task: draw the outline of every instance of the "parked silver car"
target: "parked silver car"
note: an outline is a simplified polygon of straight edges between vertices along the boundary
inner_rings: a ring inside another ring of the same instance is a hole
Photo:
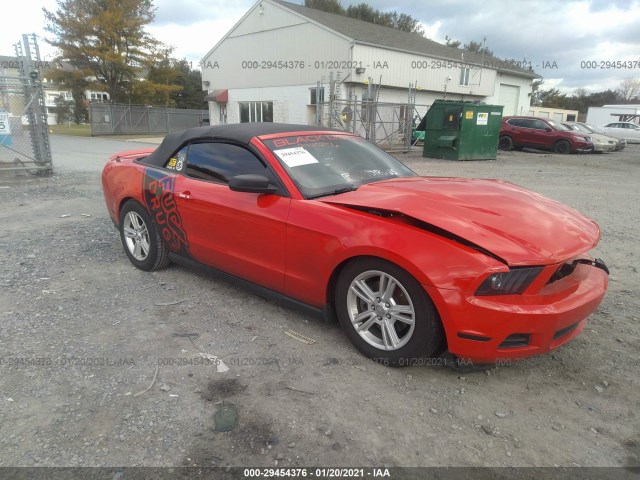
[[[626,139],[628,143],[640,143],[640,125],[632,122],[612,122],[600,127],[600,130],[607,134],[612,134]]]
[[[588,125],[580,122],[562,122],[562,124],[571,129],[577,131],[589,134],[591,136],[594,147],[594,152],[609,152],[617,150],[620,150],[626,146],[626,140],[617,138],[607,135]]]

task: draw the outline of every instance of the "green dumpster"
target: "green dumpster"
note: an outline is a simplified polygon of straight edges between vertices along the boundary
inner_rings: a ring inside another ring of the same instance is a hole
[[[424,136],[423,157],[440,158],[455,160],[480,160],[495,159],[497,154],[499,131],[500,133],[503,106],[463,101],[435,100],[423,119]]]

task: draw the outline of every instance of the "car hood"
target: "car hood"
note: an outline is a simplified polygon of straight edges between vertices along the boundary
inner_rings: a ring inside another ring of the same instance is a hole
[[[589,134],[588,134],[593,140],[599,143],[617,143],[617,139],[609,136],[607,135],[595,133],[591,133]]]
[[[435,227],[435,231],[445,231],[467,243],[471,243],[493,254],[512,266],[537,265],[556,263],[593,248],[600,240],[600,231],[596,223],[575,210],[556,201],[504,181],[479,179],[424,177],[412,177],[365,184],[355,191],[322,198],[322,202],[360,209],[372,209],[400,213],[424,223],[426,228]]]

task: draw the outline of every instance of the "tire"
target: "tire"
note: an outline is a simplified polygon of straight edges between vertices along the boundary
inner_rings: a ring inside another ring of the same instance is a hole
[[[169,251],[162,238],[152,221],[146,209],[138,201],[130,200],[124,204],[120,214],[119,228],[122,245],[131,263],[138,268],[145,271],[152,271],[164,268],[170,264]]]
[[[571,146],[569,142],[565,140],[558,140],[554,145],[554,152],[558,154],[567,154],[571,153]]]
[[[444,336],[442,326],[434,305],[419,283],[406,271],[394,264],[378,258],[368,257],[351,261],[342,270],[336,284],[335,305],[338,318],[342,328],[350,340],[359,351],[371,359],[385,365],[400,367],[420,364],[415,360],[433,356],[442,344]],[[393,280],[393,285],[389,291],[385,291],[391,284]]]
[[[514,148],[513,139],[512,141],[511,137],[505,135],[499,138],[499,149],[503,150],[508,151]]]

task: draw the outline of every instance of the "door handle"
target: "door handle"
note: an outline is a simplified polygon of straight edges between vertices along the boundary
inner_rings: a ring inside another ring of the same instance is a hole
[[[179,192],[175,195],[179,198],[187,200],[193,199],[193,198],[190,191],[186,191],[182,192]]]

